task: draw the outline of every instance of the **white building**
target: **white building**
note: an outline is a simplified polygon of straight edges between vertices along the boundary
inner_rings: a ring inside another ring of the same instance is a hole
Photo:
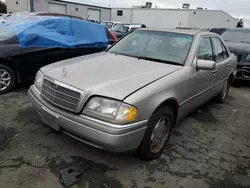
[[[237,19],[233,17],[221,10],[213,10],[179,9],[158,9],[150,8],[152,9],[132,8],[112,8],[111,13],[111,17],[112,21],[118,21],[128,23],[140,23],[145,24],[147,27],[164,28],[189,27],[194,28],[210,28],[214,27],[223,28],[232,28],[236,27],[237,23]]]
[[[77,3],[69,2],[65,0],[7,0],[7,11],[10,12],[31,11],[40,12],[45,11],[49,12],[62,13],[79,16],[85,19],[100,21],[109,21],[109,20],[122,22],[129,23],[139,23],[144,24],[148,27],[163,28],[187,27],[196,28],[210,28],[214,27],[223,28],[232,28],[237,26],[237,20],[228,14],[221,10],[179,9],[139,8],[111,8],[96,6],[89,5]]]
[[[69,2],[65,0],[8,0],[6,1],[7,7],[7,12],[10,13],[27,11],[32,12],[44,12],[42,11],[50,12],[67,14],[72,15],[79,16],[85,19],[100,21],[104,21],[112,19],[111,18],[111,10],[110,8],[95,6],[77,3],[71,2]]]

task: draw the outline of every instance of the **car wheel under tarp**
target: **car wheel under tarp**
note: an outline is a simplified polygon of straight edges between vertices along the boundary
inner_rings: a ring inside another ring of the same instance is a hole
[[[0,64],[0,95],[8,92],[14,87],[15,83],[15,74],[12,69],[7,66],[6,66],[2,64]]]

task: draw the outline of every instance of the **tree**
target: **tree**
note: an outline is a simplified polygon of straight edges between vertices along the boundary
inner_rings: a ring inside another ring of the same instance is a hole
[[[244,27],[244,23],[242,19],[240,19],[237,24],[238,29],[239,28],[243,28]]]
[[[7,11],[6,4],[0,0],[0,13],[6,13]]]

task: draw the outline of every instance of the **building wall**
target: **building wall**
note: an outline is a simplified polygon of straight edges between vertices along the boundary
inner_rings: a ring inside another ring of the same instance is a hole
[[[30,11],[30,0],[8,0],[6,1],[7,9],[7,13],[11,13],[9,12],[13,13],[18,12]],[[15,3],[18,2],[18,4]]]
[[[128,8],[112,8],[111,11],[111,20],[113,21],[117,21],[127,23],[131,23],[132,9]],[[118,10],[122,10],[123,11],[123,15],[122,16],[118,16],[117,13]]]
[[[33,0],[33,5],[35,13],[36,12],[48,11],[49,5],[48,7],[49,2],[51,3],[62,4],[67,6],[66,11],[66,13],[72,15],[79,16],[85,19],[88,17],[88,10],[89,8],[93,9],[98,10],[101,12],[100,21],[109,21],[111,16],[111,11],[109,8],[105,8],[93,6],[83,5],[75,3],[64,2],[51,0]],[[30,8],[30,0],[7,0],[7,8],[8,12],[14,12],[27,11],[31,11]],[[19,1],[18,6],[16,5],[16,1]]]
[[[204,10],[191,10],[190,12],[188,24],[188,27],[198,27],[209,28],[213,27],[224,28],[232,28],[236,27],[237,23],[237,20],[223,11]]]
[[[140,23],[144,24],[148,27],[163,28],[170,28],[183,27],[187,27],[188,23],[189,12],[187,11],[168,9],[170,10],[160,9],[133,9],[132,16],[132,22],[135,23]]]
[[[111,12],[112,11],[108,8],[95,7],[95,6],[82,5],[74,3],[63,2],[50,0],[33,0],[34,2],[34,11],[38,12],[41,11],[48,11],[48,5],[49,1],[51,3],[62,4],[67,6],[66,13],[72,15],[79,16],[85,19],[88,17],[88,8],[101,11],[101,16],[100,21],[103,21],[110,20]]]
[[[48,9],[48,1],[50,0],[33,0],[33,5],[34,11],[40,12],[43,11],[47,11]]]
[[[209,28],[213,27],[224,28],[232,28],[237,26],[237,20],[223,11],[215,10],[195,10],[173,9],[149,9],[133,8],[129,9],[129,8],[124,9],[120,8],[115,8],[111,10],[111,20],[116,21],[132,23],[140,23],[144,24],[149,27],[162,28],[188,27],[197,28]],[[117,16],[117,10],[123,10],[123,16]]]

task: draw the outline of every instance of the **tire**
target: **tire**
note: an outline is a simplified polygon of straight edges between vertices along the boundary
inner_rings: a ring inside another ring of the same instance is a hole
[[[0,64],[0,95],[8,92],[14,87],[16,78],[15,75],[15,74],[12,69],[2,64]]]
[[[170,107],[166,106],[163,106],[158,109],[151,117],[148,123],[147,129],[144,136],[140,146],[137,152],[137,156],[144,160],[149,161],[157,158],[162,154],[165,147],[165,146],[169,140],[171,133],[172,128],[174,124],[174,115],[173,111]],[[163,133],[164,137],[165,138],[159,139],[162,140],[160,145],[159,143],[159,147],[154,148],[153,146],[153,142],[154,136],[151,135],[155,135],[155,129],[157,134],[157,130],[162,133],[164,129],[160,129],[160,131],[158,130],[159,124],[157,124],[165,119],[166,117],[165,122],[166,122],[164,127],[168,129],[168,132]]]
[[[228,78],[228,79],[225,83],[222,90],[218,96],[217,97],[218,102],[220,103],[224,103],[226,101],[230,87],[232,82],[230,78]]]

